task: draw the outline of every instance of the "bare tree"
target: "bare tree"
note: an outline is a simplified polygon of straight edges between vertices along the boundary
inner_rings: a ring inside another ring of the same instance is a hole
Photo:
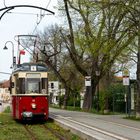
[[[63,104],[65,109],[67,106],[67,100],[68,96],[74,92],[74,86],[76,85],[70,84],[79,79],[80,79],[80,76],[77,77],[77,75],[81,75],[77,73],[79,72],[75,72],[76,70],[72,63],[68,53],[67,54],[66,46],[65,48],[66,43],[61,30],[62,30],[60,26],[54,25],[56,26],[47,27],[44,31],[43,33],[40,33],[37,35],[39,39],[37,47],[36,52],[37,57],[35,57],[36,60],[44,63],[49,67],[51,75],[56,75],[52,77],[56,77],[55,79],[60,81],[64,87],[66,91],[64,98],[64,102]],[[78,87],[81,84],[77,84]]]

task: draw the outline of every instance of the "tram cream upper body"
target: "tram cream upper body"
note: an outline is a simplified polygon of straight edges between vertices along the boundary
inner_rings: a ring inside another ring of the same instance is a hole
[[[18,76],[16,77],[21,78],[29,78],[30,75],[30,78],[46,78],[48,77],[48,73],[46,72],[40,72],[42,73],[34,72],[35,73],[31,72],[22,72],[18,73],[15,73],[12,77]],[[13,77],[12,79],[14,79]],[[32,76],[33,77],[31,77],[31,76]],[[39,76],[40,76],[41,77],[39,77]]]
[[[28,78],[34,78],[32,79],[37,78],[41,78],[39,79],[43,78],[47,78],[48,77],[48,73],[46,72],[23,72],[19,71],[21,72],[15,72],[12,76],[11,82],[14,83],[14,87],[12,89],[11,87],[12,93],[12,95],[16,95],[20,93],[17,93],[17,89],[15,88],[19,87],[16,85],[18,85],[17,81],[19,81],[17,79],[23,78],[27,79]],[[32,94],[36,94],[34,93],[30,93],[30,95]],[[38,95],[37,92],[36,95]]]

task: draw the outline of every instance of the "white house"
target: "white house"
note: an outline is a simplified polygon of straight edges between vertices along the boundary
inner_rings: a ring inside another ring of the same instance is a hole
[[[58,81],[49,81],[49,88],[48,92],[49,90],[50,102],[54,104],[58,104],[59,102],[59,96],[65,94],[65,90],[63,89],[61,89],[61,83]]]
[[[8,89],[9,89],[10,83],[9,81],[5,81],[1,83],[0,84],[0,112],[3,112],[7,106],[10,106],[11,100],[11,98],[10,93]]]

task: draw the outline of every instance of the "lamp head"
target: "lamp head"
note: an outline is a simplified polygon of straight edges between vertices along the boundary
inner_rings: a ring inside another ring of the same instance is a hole
[[[5,45],[3,49],[6,50],[8,49],[6,45]]]

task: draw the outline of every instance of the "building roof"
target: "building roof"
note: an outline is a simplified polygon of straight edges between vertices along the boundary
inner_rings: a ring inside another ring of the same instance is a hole
[[[6,80],[8,81],[4,81],[0,83],[0,88],[9,88],[10,86],[10,80]]]

